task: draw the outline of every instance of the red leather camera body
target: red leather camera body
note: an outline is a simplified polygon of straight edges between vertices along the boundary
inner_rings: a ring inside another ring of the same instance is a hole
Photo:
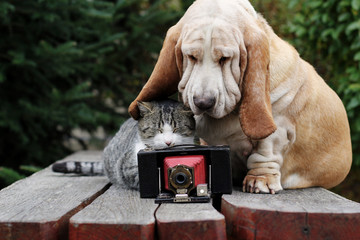
[[[164,186],[166,190],[172,191],[176,194],[180,193],[189,193],[200,184],[208,184],[207,179],[208,171],[205,158],[203,155],[192,155],[188,156],[177,156],[165,157],[164,162],[164,176],[165,186]]]

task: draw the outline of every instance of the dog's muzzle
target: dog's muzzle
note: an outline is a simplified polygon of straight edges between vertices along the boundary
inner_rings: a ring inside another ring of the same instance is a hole
[[[198,97],[194,96],[193,99],[193,101],[195,105],[198,109],[203,111],[207,111],[213,108],[216,102],[216,101],[215,97]]]

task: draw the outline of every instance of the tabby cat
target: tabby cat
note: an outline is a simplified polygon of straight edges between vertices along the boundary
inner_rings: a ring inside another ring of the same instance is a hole
[[[105,173],[111,182],[116,185],[132,189],[139,189],[137,157],[137,152],[142,149],[157,149],[184,144],[194,144],[195,128],[195,121],[193,117],[193,113],[181,103],[170,100],[155,102],[138,102],[138,106],[140,111],[140,118],[137,122],[131,118],[126,121],[104,150],[103,155],[103,162],[98,163],[80,162],[70,162],[54,163],[53,170],[57,172],[74,173],[80,173],[90,175],[97,175]]]

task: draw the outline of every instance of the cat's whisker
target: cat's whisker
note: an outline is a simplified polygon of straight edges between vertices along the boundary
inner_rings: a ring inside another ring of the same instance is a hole
[[[195,120],[192,114],[184,111],[184,105],[178,102],[167,100],[169,101],[151,102],[138,102],[141,117],[138,122],[131,118],[126,121],[104,150],[103,157],[104,161],[95,166],[88,162],[70,162],[65,166],[61,165],[54,168],[54,170],[66,173],[79,173],[89,175],[106,174],[110,182],[123,188],[134,189],[139,189],[139,181],[137,155],[138,151],[145,149],[149,150],[160,149],[183,144],[193,144],[195,137]]]
[[[151,102],[142,102],[138,104],[141,118],[137,121],[130,119],[124,124],[105,150],[105,168],[108,176],[112,183],[126,187],[137,188],[139,183],[137,168],[137,154],[140,149],[161,149],[182,144],[193,144],[195,136],[195,121],[191,113],[184,111],[184,105],[178,102],[167,100],[169,101]],[[135,130],[135,123],[139,131]],[[120,165],[122,169],[118,169]]]

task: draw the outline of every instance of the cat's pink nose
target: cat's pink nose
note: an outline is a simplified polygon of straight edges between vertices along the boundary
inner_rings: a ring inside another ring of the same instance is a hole
[[[172,142],[170,141],[166,141],[165,143],[169,146],[170,146]]]

